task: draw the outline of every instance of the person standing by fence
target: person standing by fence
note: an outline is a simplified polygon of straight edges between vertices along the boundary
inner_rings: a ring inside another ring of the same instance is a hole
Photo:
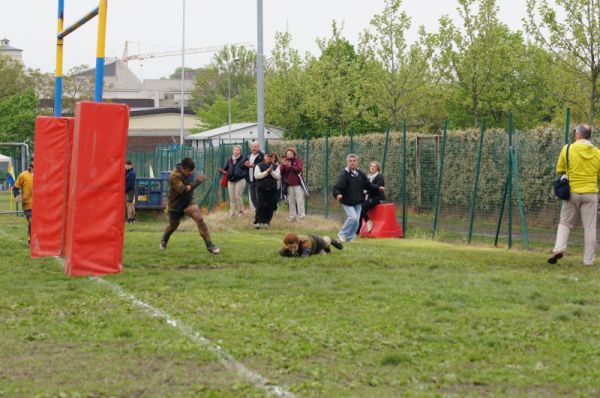
[[[244,166],[246,170],[246,181],[249,187],[249,209],[256,212],[258,205],[257,193],[256,188],[256,181],[254,177],[255,166],[262,162],[264,158],[264,153],[260,149],[260,145],[258,141],[253,141],[250,145],[250,153],[244,157]],[[257,218],[257,214],[255,213],[254,225],[258,223]]]
[[[372,209],[384,200],[385,200],[385,195],[378,190],[373,190],[369,191],[365,191],[366,196],[361,209],[361,218],[357,232],[357,235],[360,231],[363,219],[366,221],[367,232],[372,232],[373,224],[368,215],[368,211]],[[372,161],[369,165],[369,172],[367,176],[370,182],[379,187],[385,186],[384,178],[380,171],[381,171],[381,167],[378,161]]]
[[[257,187],[258,205],[257,210],[258,222],[255,226],[256,229],[264,228],[268,228],[272,219],[277,201],[278,192],[277,188],[278,182],[281,178],[280,169],[273,161],[274,157],[272,153],[267,153],[264,157],[264,161],[257,165],[255,169],[254,176],[257,181]]]
[[[125,164],[125,194],[127,217],[127,223],[135,223],[135,207],[134,202],[135,196],[135,192],[136,174],[134,170],[132,162],[128,159]]]
[[[236,215],[243,216],[243,193],[246,182],[245,178],[247,170],[244,167],[244,162],[241,153],[241,147],[238,145],[234,145],[232,152],[232,156],[228,158],[227,162],[220,171],[224,174],[226,173],[228,182],[227,186],[229,195],[230,205],[229,215],[232,217]]]
[[[594,146],[590,140],[592,132],[591,126],[584,124],[579,124],[576,129],[576,140],[574,144],[565,145],[560,154],[557,165],[557,173],[568,179],[570,188],[570,199],[562,202],[561,212],[553,254],[548,260],[549,264],[554,264],[563,257],[566,252],[569,235],[574,225],[578,212],[580,212],[584,233],[584,245],[583,264],[592,266],[595,258],[597,244],[596,239],[598,196],[598,184],[600,180],[600,150]]]
[[[384,192],[385,188],[382,186],[380,187],[372,183],[363,172],[358,169],[358,156],[354,154],[349,154],[346,158],[347,167],[343,169],[337,179],[333,189],[333,195],[341,204],[347,216],[345,221],[338,234],[339,240],[343,242],[352,241],[355,237],[361,215],[362,202],[364,201],[364,190]]]
[[[303,168],[302,160],[299,158],[295,149],[290,147],[284,151],[284,158],[281,163],[282,185],[283,192],[287,194],[288,206],[289,204],[290,221],[296,221],[296,217],[301,220],[305,218],[304,190],[301,183]]]

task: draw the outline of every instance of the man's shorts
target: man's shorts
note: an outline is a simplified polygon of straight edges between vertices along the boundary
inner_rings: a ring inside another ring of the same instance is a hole
[[[169,212],[169,217],[170,221],[178,221],[182,219],[185,215],[185,211],[189,206],[194,204],[193,199],[190,199],[189,201],[182,210],[173,210],[169,209],[168,214]]]
[[[126,192],[126,202],[130,202],[130,203],[134,202],[135,192],[136,191],[129,191],[131,192]]]

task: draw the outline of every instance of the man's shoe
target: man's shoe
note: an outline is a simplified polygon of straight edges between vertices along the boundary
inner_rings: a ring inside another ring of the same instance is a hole
[[[343,249],[343,246],[341,242],[337,240],[334,239],[331,241],[331,245],[335,247],[336,249],[341,250]]]
[[[346,242],[346,238],[340,233],[338,233],[338,240],[341,242]]]
[[[366,228],[369,233],[372,231],[373,227],[373,222],[371,220],[367,220],[366,224]]]
[[[260,230],[263,224],[259,223],[255,223],[254,226],[254,228],[258,230],[259,228]]]
[[[559,259],[563,258],[563,253],[559,252],[555,253],[546,261],[550,264],[555,264],[557,263]]]
[[[165,251],[167,246],[167,243],[163,240],[161,239],[159,247],[161,251]]]
[[[211,243],[207,245],[207,249],[210,253],[215,254],[216,254],[220,253],[220,249],[215,245],[212,243]]]

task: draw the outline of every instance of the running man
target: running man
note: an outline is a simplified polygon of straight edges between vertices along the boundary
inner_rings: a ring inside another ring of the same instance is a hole
[[[171,173],[168,180],[170,187],[168,198],[168,205],[169,223],[160,242],[160,250],[165,251],[169,240],[172,233],[176,231],[182,219],[186,214],[196,222],[199,232],[203,239],[209,252],[213,254],[219,253],[220,249],[215,245],[211,241],[207,226],[202,217],[198,205],[194,203],[194,190],[207,178],[203,175],[199,175],[194,180],[193,176],[195,165],[194,161],[190,157],[185,157]]]

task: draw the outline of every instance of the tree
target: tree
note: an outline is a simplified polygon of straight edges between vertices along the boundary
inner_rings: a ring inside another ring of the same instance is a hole
[[[89,66],[85,65],[81,65],[76,67],[71,68],[65,76],[63,80],[63,95],[62,106],[64,114],[74,115],[76,103],[81,101],[92,100],[94,97],[94,78],[83,74],[83,72],[89,70]]]
[[[365,72],[366,59],[356,53],[354,47],[346,38],[342,37],[341,32],[334,20],[332,24],[332,37],[328,39],[321,39],[317,41],[321,51],[319,59],[308,55],[306,62],[306,72],[303,82],[305,86],[305,95],[301,108],[302,114],[313,133],[321,133],[329,129],[335,134],[347,134],[351,129],[357,133],[362,133],[376,128],[368,114],[369,108],[360,106],[362,94],[359,83]]]
[[[435,63],[441,76],[447,110],[454,125],[464,127],[477,125],[483,117],[488,118],[488,125],[504,125],[508,112],[516,108],[516,104],[523,88],[522,70],[518,68],[524,64],[521,57],[525,54],[523,38],[519,32],[515,33],[497,19],[498,9],[495,0],[458,0],[459,4],[458,12],[462,20],[462,28],[458,28],[448,16],[441,17],[439,31],[435,37],[437,52]],[[476,4],[478,8],[476,14],[473,9]]]
[[[0,101],[15,94],[22,93],[31,87],[32,82],[25,69],[22,64],[4,56],[0,56]]]
[[[292,36],[288,33],[277,32],[275,36],[275,46],[272,52],[273,60],[272,66],[266,74],[265,97],[266,120],[270,123],[285,129],[288,137],[303,137],[307,126],[302,126],[301,107],[304,100],[304,94],[302,84],[304,74],[302,60],[297,50],[291,47]]]
[[[579,94],[564,99],[580,108],[592,125],[596,112],[596,107],[600,98],[599,82],[600,68],[600,1],[596,0],[554,0],[557,10],[550,6],[546,0],[527,0],[527,18],[523,20],[527,32],[542,46],[552,52],[563,69],[573,76],[572,83],[576,84],[581,90],[588,93],[586,98]],[[565,15],[560,19],[559,14]]]
[[[38,100],[33,89],[30,88],[23,92],[19,93],[0,99],[0,142],[11,142],[32,142],[35,124],[35,119],[38,114]]]
[[[402,0],[385,0],[385,7],[381,14],[376,15],[370,20],[371,30],[367,30],[362,34],[360,50],[369,61],[370,78],[362,80],[365,91],[385,113],[385,124],[395,129],[400,128],[400,121],[408,119],[411,113],[416,114],[414,106],[421,99],[428,95],[427,84],[435,79],[430,72],[429,60],[433,52],[431,44],[423,27],[419,29],[419,41],[410,47],[406,41],[406,32],[411,28],[411,21],[407,13],[401,10]]]

